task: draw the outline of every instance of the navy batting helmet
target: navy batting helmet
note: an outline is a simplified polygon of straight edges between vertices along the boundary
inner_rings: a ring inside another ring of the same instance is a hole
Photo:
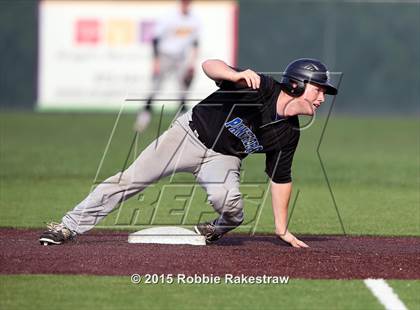
[[[281,80],[282,89],[291,96],[298,97],[304,93],[306,84],[311,83],[322,86],[326,89],[325,93],[331,95],[336,95],[338,91],[330,82],[328,69],[323,63],[316,59],[302,58],[303,59],[298,59],[292,62],[286,67]],[[292,83],[296,84],[298,86],[293,88]]]

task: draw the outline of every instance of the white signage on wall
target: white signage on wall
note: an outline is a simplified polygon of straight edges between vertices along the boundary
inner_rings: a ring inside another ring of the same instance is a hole
[[[38,109],[43,110],[112,110],[119,109],[127,99],[139,99],[126,108],[135,110],[148,96],[151,90],[152,56],[151,40],[156,22],[170,10],[179,4],[174,1],[59,1],[45,0],[40,2],[39,13]],[[200,70],[201,62],[209,58],[219,58],[234,66],[236,61],[237,29],[237,5],[235,1],[192,1],[192,9],[199,18],[201,23],[199,57],[196,70],[196,75],[187,99],[202,99],[215,89],[215,85]],[[168,78],[165,82],[158,98],[173,99],[174,105],[179,94],[175,78]]]

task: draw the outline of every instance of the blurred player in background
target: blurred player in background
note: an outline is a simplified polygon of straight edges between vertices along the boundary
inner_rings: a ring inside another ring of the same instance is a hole
[[[191,11],[191,0],[180,0],[179,7],[175,10],[160,20],[156,26],[153,41],[153,68],[152,79],[153,89],[148,99],[144,110],[138,113],[134,127],[136,131],[141,132],[145,130],[150,123],[152,115],[151,113],[153,100],[156,94],[160,89],[163,80],[170,75],[178,81],[180,93],[180,112],[186,111],[185,104],[186,92],[189,88],[192,82],[194,75],[194,68],[196,63],[198,51],[200,23],[198,17]]]

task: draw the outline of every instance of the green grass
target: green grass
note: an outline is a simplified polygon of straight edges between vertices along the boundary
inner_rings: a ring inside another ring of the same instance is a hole
[[[383,309],[375,298],[365,287],[362,281],[314,280],[292,280],[286,285],[265,284],[250,285],[216,284],[211,285],[163,284],[131,284],[129,277],[62,276],[39,275],[35,276],[0,276],[0,309],[48,309],[57,304],[60,309],[205,309],[375,309]]]
[[[0,226],[33,227],[43,226],[43,222],[53,219],[59,220],[63,214],[86,196],[90,191],[116,118],[114,114],[60,114],[4,113],[0,115],[1,132],[0,157],[1,194],[0,199]],[[419,222],[419,123],[417,119],[363,119],[334,117],[330,119],[319,153],[324,164],[337,206],[347,233],[354,234],[397,235],[420,235]],[[317,155],[317,149],[325,119],[318,119],[311,128],[302,132],[301,141],[294,160],[294,199],[299,191],[290,225],[292,230],[298,233],[327,234],[338,234],[342,231],[328,186]],[[205,202],[206,195],[198,185],[193,196],[194,180],[189,174],[177,174],[172,183],[166,179],[144,191],[139,197],[130,200],[101,223],[101,227],[138,229],[140,225],[148,224],[159,196],[164,188],[154,224],[194,224],[200,218],[213,218],[212,208]],[[256,225],[257,232],[273,232],[273,225],[270,195],[266,195],[267,179],[264,173],[264,155],[253,155],[244,160],[241,189],[245,199],[246,224],[240,230],[249,231]],[[134,115],[126,114],[121,117],[96,180],[102,180],[120,170],[124,165],[133,137],[132,126]],[[129,160],[156,137],[158,120],[155,118],[154,126],[136,141],[135,151],[130,154]],[[166,128],[171,117],[164,117],[162,128]],[[182,211],[189,203],[192,207],[185,216]]]
[[[420,296],[418,293],[420,290],[420,281],[413,281],[393,280],[387,280],[388,284],[392,287],[394,291],[399,297],[407,307],[409,309],[420,309]]]
[[[60,219],[64,213],[85,197],[91,189],[117,115],[109,114],[60,114],[2,113],[0,119],[0,226],[29,227],[41,227],[44,221]],[[51,308],[70,309],[160,309],[164,308],[269,309],[383,309],[361,281],[294,280],[285,285],[132,285],[127,277],[62,276],[43,275],[29,276],[1,275],[0,280],[0,309],[36,309]],[[419,222],[419,123],[417,119],[364,119],[333,117],[329,122],[319,154],[322,158],[335,199],[347,233],[383,235],[420,235]],[[319,118],[310,129],[303,132],[294,163],[294,200],[299,192],[291,220],[291,229],[296,233],[335,234],[342,232],[328,187],[316,151],[325,120]],[[211,207],[205,203],[206,195],[199,187],[194,190],[194,179],[188,174],[178,174],[171,183],[166,179],[151,187],[138,197],[130,200],[101,223],[101,227],[137,230],[141,226],[149,224],[156,202],[164,189],[154,224],[193,224],[200,218],[214,218]],[[267,179],[263,171],[264,155],[254,155],[244,161],[241,190],[245,198],[246,225],[239,230],[249,231],[256,225],[257,232],[273,232],[270,195],[266,195]],[[98,176],[99,181],[119,171],[123,167],[133,137],[132,126],[134,115],[122,115]],[[410,310],[418,306],[419,281],[388,281]],[[136,142],[137,153],[156,137],[157,119],[153,127]],[[182,211],[189,203],[192,209],[184,216]],[[163,128],[168,125],[170,118],[164,117]],[[136,154],[130,154],[131,161]]]

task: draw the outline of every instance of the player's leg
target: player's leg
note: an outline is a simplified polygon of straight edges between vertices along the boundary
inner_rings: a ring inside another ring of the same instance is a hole
[[[152,76],[152,90],[147,99],[145,106],[138,112],[134,126],[134,129],[138,132],[143,132],[147,128],[150,123],[152,119],[152,106],[154,98],[161,88],[163,81],[166,77],[168,70],[169,63],[165,56],[166,55],[161,55],[159,60],[160,66],[159,72],[154,72]]]
[[[151,111],[154,98],[156,94],[161,88],[162,83],[164,78],[164,74],[161,70],[160,72],[156,73],[153,74],[152,79],[152,91],[147,99],[144,109],[144,110],[149,111]]]
[[[109,178],[97,186],[93,192],[88,195],[85,199],[63,217],[62,223],[56,225],[44,233],[40,239],[41,242],[54,243],[59,244],[77,234],[81,234],[93,228],[96,224],[117,207],[120,203],[145,189],[149,185],[160,179],[177,171],[193,172],[197,170],[203,156],[204,151],[202,145],[198,145],[180,124],[177,120],[173,126],[144,150],[128,169]],[[54,242],[54,238],[57,238],[56,242]]]
[[[203,187],[206,191],[208,195],[208,200],[215,210],[220,216],[211,223],[205,223],[197,225],[196,229],[200,233],[206,236],[207,241],[210,242],[217,240],[224,234],[240,225],[243,221],[243,203],[239,189],[240,181],[240,170],[241,160],[234,156],[223,155],[210,150],[210,151],[196,176],[197,180]]]
[[[140,192],[149,185],[166,176],[176,171],[193,171],[196,165],[192,159],[195,153],[202,151],[193,149],[190,145],[187,133],[180,125],[175,125],[147,147],[132,164],[128,169],[109,178],[96,187],[94,191],[73,210],[64,216],[63,223],[68,227],[78,233],[82,233],[89,230],[102,219],[119,205],[123,201]]]
[[[190,67],[189,66],[189,62],[188,64],[187,59],[184,60],[177,63],[177,67],[176,72],[180,91],[181,89],[180,100],[180,105],[179,110],[181,114],[187,110],[186,104],[187,92],[190,88],[194,77],[194,69]]]

